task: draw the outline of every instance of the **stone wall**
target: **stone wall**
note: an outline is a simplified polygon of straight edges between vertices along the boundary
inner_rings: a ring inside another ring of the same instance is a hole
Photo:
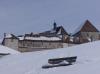
[[[4,42],[4,45],[8,47],[13,49],[18,50],[18,39],[14,39],[6,38]]]
[[[25,40],[23,41],[19,41],[18,48],[19,46],[19,51],[23,52],[24,50],[24,52],[27,51],[35,51],[42,50],[45,49],[43,50],[48,49],[61,48],[63,48],[63,43],[58,41],[57,42],[55,41],[35,41],[29,40]]]

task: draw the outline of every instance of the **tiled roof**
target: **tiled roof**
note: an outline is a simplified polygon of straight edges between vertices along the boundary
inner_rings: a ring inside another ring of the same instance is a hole
[[[99,30],[88,20],[86,20],[86,21],[78,30],[73,36],[79,35],[81,31],[82,32],[99,32]]]
[[[90,21],[86,20],[85,24],[84,24],[80,30],[82,32],[99,32],[99,30],[94,26],[93,25]]]

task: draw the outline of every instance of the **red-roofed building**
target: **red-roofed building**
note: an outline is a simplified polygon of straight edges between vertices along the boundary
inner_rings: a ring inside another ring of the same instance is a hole
[[[80,31],[78,31],[73,35],[74,39],[73,42],[76,43],[80,43],[78,44],[83,43],[99,40],[100,39],[99,30],[94,26],[93,25],[89,20],[85,20],[87,21],[82,25],[84,26],[80,26],[82,27],[78,30]]]

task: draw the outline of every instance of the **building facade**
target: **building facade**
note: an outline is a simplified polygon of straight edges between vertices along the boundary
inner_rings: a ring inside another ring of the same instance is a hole
[[[93,25],[89,20],[85,20],[87,21],[82,25],[80,26],[82,27],[78,28],[78,32],[77,30],[73,35],[68,34],[64,28],[62,27],[64,26],[57,26],[57,25],[54,21],[53,27],[52,29],[47,31],[36,34],[32,33],[34,32],[28,34],[17,36],[16,36],[12,34],[4,34],[4,38],[2,44],[6,46],[22,52],[36,51],[45,50],[59,48],[67,47],[79,44],[90,42],[100,40],[100,34],[99,30],[95,27]]]
[[[99,30],[95,27],[93,25],[89,20],[85,20],[87,21],[80,27],[79,31],[76,32],[73,36],[73,41],[74,43],[78,43],[78,44],[90,42],[98,40],[100,40],[100,34]]]
[[[6,46],[22,52],[35,51],[45,50],[59,48],[63,48],[64,43],[66,39],[68,36],[68,34],[62,26],[58,26],[57,28],[57,25],[54,21],[54,25],[53,23],[54,26],[52,30],[51,28],[51,30],[36,34],[32,33],[18,36],[16,36],[12,34],[4,34],[4,38],[2,44]]]

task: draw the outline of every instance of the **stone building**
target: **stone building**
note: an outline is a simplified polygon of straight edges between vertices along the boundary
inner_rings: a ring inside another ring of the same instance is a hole
[[[95,41],[100,39],[100,33],[98,29],[94,26],[93,25],[89,20],[85,20],[87,21],[82,25],[80,26],[82,27],[78,28],[78,30],[73,36],[73,43],[77,43],[78,44],[90,42]]]
[[[4,33],[4,38],[2,42],[3,45],[9,47],[13,49],[18,50],[18,43],[19,39],[14,35],[12,34],[8,34]]]
[[[53,26],[54,27],[50,30],[46,31],[36,34],[32,33],[34,32],[28,34],[17,36],[16,36],[12,34],[4,34],[4,38],[2,44],[6,46],[22,52],[35,51],[45,50],[59,48],[67,47],[79,44],[90,42],[98,40],[100,40],[100,34],[99,30],[95,27],[93,25],[89,20],[85,20],[87,21],[82,25],[77,30],[73,35],[69,35],[63,27],[64,26],[57,26],[57,25],[54,21]]]
[[[57,25],[54,21],[54,25],[53,23],[54,26],[52,30],[51,28],[51,30],[36,34],[32,33],[18,36],[16,36],[12,34],[4,34],[4,38],[2,44],[6,46],[22,52],[35,51],[45,50],[49,49],[62,48],[63,48],[63,44],[68,36],[68,34],[62,26],[57,26]]]

